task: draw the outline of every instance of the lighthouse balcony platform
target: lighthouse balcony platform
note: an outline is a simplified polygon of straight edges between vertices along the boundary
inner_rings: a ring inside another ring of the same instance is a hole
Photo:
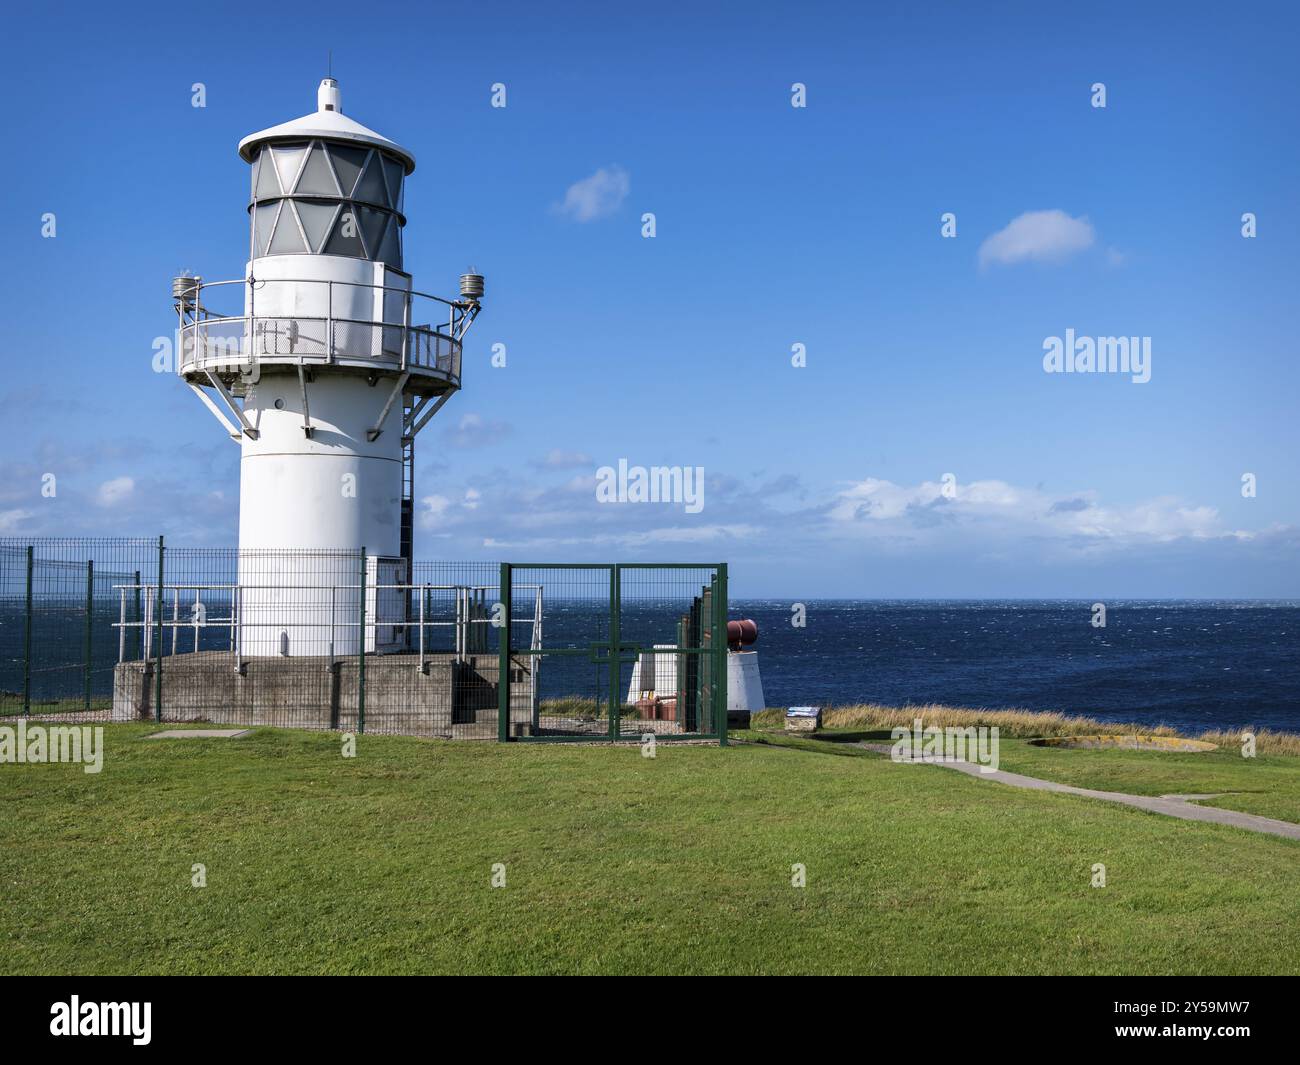
[[[459,389],[461,373],[461,342],[430,326],[407,326],[355,320],[260,316],[207,319],[182,326],[178,372],[182,377],[204,385],[210,372],[232,383],[265,368],[276,366],[314,368],[326,367],[363,373],[410,374],[408,392],[435,395]]]
[[[436,396],[460,389],[463,339],[479,310],[475,300],[452,301],[401,287],[317,279],[279,279],[204,283],[190,278],[188,287],[178,284],[176,302],[180,318],[176,372],[192,384],[207,385],[215,377],[236,389],[263,370],[274,366],[404,376],[406,394]]]

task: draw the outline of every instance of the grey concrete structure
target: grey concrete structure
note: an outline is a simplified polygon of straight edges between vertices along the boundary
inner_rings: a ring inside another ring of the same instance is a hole
[[[307,658],[258,657],[246,659],[239,670],[229,652],[203,652],[165,656],[162,665],[162,721],[353,730],[358,728],[358,656]],[[365,731],[442,738],[495,740],[498,736],[498,655],[425,654],[423,671],[414,653],[365,656]],[[154,660],[120,662],[115,669],[112,721],[153,720],[156,684]],[[510,672],[510,734],[527,736],[537,729],[537,713],[531,680],[531,660],[526,656],[513,657]]]

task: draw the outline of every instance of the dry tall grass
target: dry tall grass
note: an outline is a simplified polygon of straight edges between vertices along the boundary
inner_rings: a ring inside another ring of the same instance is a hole
[[[1250,732],[1255,736],[1256,754],[1276,754],[1300,757],[1300,735],[1266,729],[1243,728],[1239,730],[1227,731],[1220,730],[1204,732],[1194,738],[1232,748],[1241,747],[1243,733]]]
[[[1182,734],[1172,727],[1111,722],[1089,717],[1068,716],[1057,712],[1041,712],[1018,709],[995,710],[951,707],[935,704],[894,707],[872,704],[857,704],[848,706],[826,708],[823,713],[823,725],[828,728],[874,730],[901,727],[912,728],[918,718],[924,726],[956,727],[979,726],[998,727],[1001,734],[1010,738],[1025,738],[1061,736],[1133,734],[1177,736]],[[1269,730],[1244,728],[1240,730],[1208,732],[1191,737],[1227,747],[1240,747],[1243,732],[1254,732],[1257,753],[1300,756],[1300,735]],[[785,710],[769,708],[752,716],[751,725],[756,728],[782,727]]]

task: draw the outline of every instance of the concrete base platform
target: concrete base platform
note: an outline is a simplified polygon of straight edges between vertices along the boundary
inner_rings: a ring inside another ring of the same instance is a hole
[[[239,664],[229,652],[199,652],[162,658],[162,721],[352,730],[358,729],[360,663],[357,657],[246,657]],[[422,669],[417,654],[366,655],[365,662],[365,732],[435,737],[494,740],[498,737],[498,659],[496,655],[425,654]],[[155,661],[120,662],[115,670],[112,721],[154,719]],[[510,728],[513,735],[529,735],[537,729],[537,716],[531,685],[531,659],[516,655],[510,667]]]

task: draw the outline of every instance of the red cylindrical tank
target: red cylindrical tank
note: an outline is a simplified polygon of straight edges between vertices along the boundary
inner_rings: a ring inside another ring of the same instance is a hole
[[[732,651],[740,650],[742,646],[750,646],[756,642],[758,634],[756,623],[752,620],[746,619],[727,622],[727,634],[728,646]]]

